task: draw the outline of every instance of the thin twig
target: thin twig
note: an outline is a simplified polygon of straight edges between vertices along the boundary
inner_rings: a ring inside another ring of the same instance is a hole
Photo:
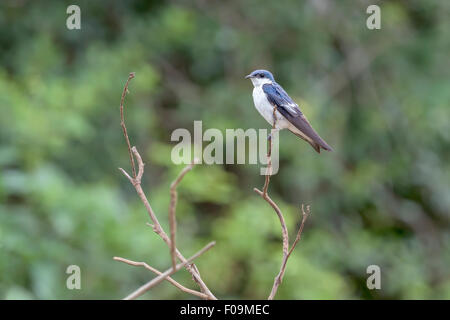
[[[131,182],[144,205],[153,224],[149,224],[152,228],[163,240],[170,248],[172,242],[163,229],[156,216],[141,186],[141,181],[144,171],[144,164],[140,155],[135,146],[131,148],[124,120],[123,105],[124,98],[128,90],[128,83],[135,75],[134,73],[130,73],[129,77],[126,83],[123,91],[120,110],[121,112],[121,124],[125,138],[127,142],[130,159],[133,172],[133,177],[130,176],[124,169],[120,168],[119,169],[127,178]],[[192,264],[187,263],[187,260],[175,246],[175,253],[178,258],[183,264],[188,272],[192,275],[193,280],[198,284],[202,292],[208,296],[208,299],[216,300],[217,299],[202,280],[197,268]],[[138,171],[137,176],[134,164],[134,159],[135,157],[138,164]]]
[[[279,273],[277,275],[274,280],[274,283],[270,294],[268,298],[269,300],[273,300],[277,292],[279,286],[282,282],[286,268],[287,262],[289,258],[296,246],[301,237],[302,232],[304,227],[304,225],[309,214],[309,206],[307,206],[307,213],[304,212],[303,205],[302,206],[302,214],[303,212],[302,221],[297,234],[296,238],[291,248],[286,254],[284,250],[283,251],[283,257],[282,262]]]
[[[141,186],[140,182],[144,169],[144,164],[140,155],[135,146],[134,148],[133,146],[132,151],[136,158],[138,165],[138,172],[136,180],[132,178],[121,168],[119,168],[130,181],[133,185],[137,193],[144,205],[146,209],[153,224],[149,224],[152,228],[163,240],[170,247],[171,242],[170,239],[163,229],[158,220]],[[208,295],[210,299],[216,300],[217,299],[208,288],[201,278],[199,273],[188,264],[186,267],[187,271],[190,272],[194,279],[198,284],[201,288],[202,292]],[[176,251],[176,255],[183,263],[186,259],[177,248]]]
[[[304,225],[307,219],[310,214],[310,207],[308,204],[306,207],[306,211],[304,210],[304,206],[303,203],[301,208],[302,210],[302,219],[301,224],[298,230],[296,238],[289,251],[287,258],[291,255],[297,244],[301,238],[301,235],[303,231]]]
[[[125,85],[122,93],[120,106],[121,124],[122,129],[127,143],[130,159],[131,166],[134,179],[135,177],[136,179],[136,174],[135,165],[133,157],[131,150],[131,146],[127,132],[126,126],[125,126],[123,106],[124,106],[124,100],[126,95],[129,91],[128,90],[129,81],[135,77],[135,73],[131,72]]]
[[[270,177],[272,173],[272,160],[271,156],[272,152],[272,143],[273,139],[272,134],[274,132],[271,132],[270,137],[271,137],[269,141],[267,157],[268,161],[265,178],[265,182],[263,188],[263,193],[266,197],[268,189],[270,181]],[[277,119],[277,115],[276,114],[277,109],[275,106],[273,109],[273,119],[272,130],[274,130],[276,126]]]
[[[176,251],[176,211],[177,197],[177,192],[176,188],[183,178],[194,166],[198,162],[196,158],[192,163],[186,166],[180,173],[176,179],[172,183],[170,187],[170,199],[169,212],[170,234],[170,241],[171,239],[170,251],[172,260],[172,264],[175,269],[177,260]]]
[[[287,261],[301,237],[302,232],[307,218],[309,213],[309,206],[307,206],[307,213],[305,213],[303,205],[302,206],[302,210],[303,216],[302,220],[301,225],[298,231],[297,236],[290,250],[289,249],[289,240],[288,231],[283,214],[277,204],[272,200],[268,194],[268,189],[270,181],[270,178],[272,167],[271,153],[272,149],[272,137],[269,142],[267,157],[267,168],[265,178],[265,182],[263,188],[263,192],[256,188],[253,190],[258,193],[265,201],[269,203],[276,213],[280,221],[282,231],[283,245],[283,256],[281,265],[280,270],[276,277],[275,277],[273,286],[270,294],[268,298],[270,301],[274,298],[277,292],[279,286],[282,282],[286,267]],[[274,107],[273,113],[274,121],[272,127],[273,130],[275,128],[277,119],[276,114],[276,107]]]
[[[207,251],[215,245],[215,242],[211,242],[205,246],[205,247],[189,258],[185,261],[179,264],[174,268],[172,267],[146,284],[142,286],[128,296],[123,299],[128,300],[136,299],[150,289],[166,279],[166,278],[190,263],[195,259]]]
[[[208,299],[207,295],[198,291],[187,288],[182,285],[176,281],[172,278],[168,276],[164,279],[166,280],[182,291],[199,297],[203,299]],[[127,259],[120,257],[115,257],[112,259],[134,266],[142,266],[154,273],[158,275],[162,275],[163,273],[144,262],[138,262]]]

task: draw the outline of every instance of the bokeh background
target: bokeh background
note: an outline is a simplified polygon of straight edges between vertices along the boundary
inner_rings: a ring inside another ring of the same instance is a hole
[[[183,167],[172,164],[170,135],[175,128],[193,129],[193,120],[203,120],[203,128],[269,128],[253,106],[251,83],[242,77],[257,68],[269,68],[305,113],[314,127],[336,152],[317,154],[308,144],[286,131],[280,134],[280,171],[273,177],[269,191],[285,213],[292,240],[300,220],[300,204],[310,204],[312,211],[300,243],[292,255],[277,299],[450,299],[449,161],[450,133],[450,64],[450,1],[255,1],[21,1],[1,1],[0,11],[0,299],[120,299],[153,277],[147,270],[114,262],[113,255],[146,262],[164,271],[171,263],[166,245],[146,225],[149,217],[130,184],[116,168],[129,168],[128,155],[119,120],[119,100],[129,72],[137,72],[126,100],[127,125],[132,144],[137,146],[147,164],[143,186],[166,231],[170,183]],[[213,239],[218,245],[196,261],[205,282],[219,299],[266,299],[281,261],[281,231],[275,212],[251,189],[264,184],[257,165],[200,165],[190,172],[179,188],[178,245],[187,257]],[[173,299],[192,298],[165,282],[144,295],[143,299]],[[82,290],[66,289],[66,267],[73,264],[81,266]],[[66,29],[66,7],[72,3],[81,6],[81,30]],[[381,290],[366,289],[366,267],[376,263],[382,271]],[[381,30],[366,29],[366,7],[377,3],[381,9]],[[174,278],[192,288],[197,288],[186,271],[180,271]]]

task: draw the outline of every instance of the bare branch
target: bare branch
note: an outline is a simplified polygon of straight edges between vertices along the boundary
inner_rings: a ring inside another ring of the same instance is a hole
[[[306,206],[306,211],[305,213],[304,206],[302,203],[302,219],[301,224],[298,230],[296,238],[289,251],[287,258],[291,255],[297,244],[301,238],[301,235],[303,231],[304,225],[307,219],[310,214],[310,205]]]
[[[138,162],[138,165],[139,163],[137,178],[135,175],[136,182],[140,184],[144,171],[144,164],[141,157],[136,148],[137,147],[133,147],[132,150],[132,151]]]
[[[196,158],[192,163],[186,166],[180,173],[176,179],[172,183],[170,187],[170,199],[169,212],[170,234],[170,251],[172,260],[172,264],[175,269],[176,266],[176,258],[177,260],[176,251],[176,215],[175,217],[176,211],[177,197],[177,192],[176,188],[183,178],[194,166],[198,162]]]
[[[140,155],[135,147],[132,148],[133,152],[135,155],[138,165],[138,173],[137,178],[131,180],[134,187],[137,193],[144,205],[146,209],[153,224],[151,224],[152,228],[163,240],[170,247],[171,243],[170,239],[164,231],[159,222],[141,186],[140,181],[140,177],[142,176],[144,168],[144,164]],[[199,273],[188,264],[187,263],[186,268],[192,275],[194,279],[198,284],[203,292],[209,296],[209,299],[217,299],[208,288],[201,278]],[[176,255],[184,264],[187,260],[181,253],[177,248],[176,250]]]
[[[201,278],[197,268],[194,263],[193,265],[189,264],[185,266],[189,273],[190,272],[194,281],[198,284],[202,291],[202,292],[207,294],[211,300],[217,300],[217,299],[211,292]],[[146,224],[151,227],[153,231],[157,234],[163,239],[166,244],[170,246],[171,241],[170,240],[166,233],[163,231],[161,227],[158,227],[149,223]],[[186,259],[176,247],[175,252],[177,256],[182,262],[186,262]]]
[[[133,183],[137,193],[144,205],[153,223],[151,226],[155,233],[157,233],[170,248],[171,243],[170,239],[163,229],[158,220],[145,194],[142,189],[140,182],[138,183]],[[199,273],[193,268],[189,265],[187,265],[186,268],[192,275],[194,279],[198,284],[203,292],[208,295],[212,299],[217,299],[211,292],[201,278]],[[139,173],[143,172],[144,164],[141,157],[135,147],[133,150],[137,160],[139,169],[138,178],[141,174]],[[183,263],[186,259],[177,248],[176,251],[176,255]]]
[[[129,175],[123,168],[118,168],[128,179],[133,185],[134,183],[134,179],[131,177]]]
[[[175,250],[175,254],[182,263],[181,266],[185,267],[187,271],[191,274],[194,280],[199,286],[203,293],[208,296],[208,299],[217,299],[208,288],[201,278],[197,268],[189,263],[187,259],[182,255],[180,251],[176,248],[175,241],[171,241],[163,229],[156,216],[141,186],[141,182],[144,171],[144,164],[140,155],[136,147],[131,148],[124,120],[123,105],[125,96],[128,91],[128,85],[130,80],[134,78],[135,74],[131,72],[125,86],[122,95],[120,108],[121,118],[121,124],[124,136],[127,143],[129,153],[133,176],[132,178],[124,169],[120,168],[119,169],[132,184],[145,207],[153,224],[148,223],[152,228],[163,240],[171,248],[172,258],[173,256],[173,247]],[[136,174],[134,159],[136,159],[138,166],[138,173]],[[178,185],[184,175],[188,170],[179,177]],[[172,200],[171,202],[171,207],[173,207],[173,211],[175,211],[175,205],[172,206]],[[180,265],[173,265],[174,268]],[[173,239],[176,237],[174,232]],[[175,213],[173,213],[173,217],[175,217]]]
[[[253,189],[257,193],[273,208],[277,215],[280,221],[282,231],[283,245],[283,255],[282,262],[279,273],[277,275],[274,280],[274,283],[270,294],[268,298],[270,301],[274,298],[277,292],[279,286],[282,282],[286,267],[287,261],[301,237],[304,225],[309,213],[309,206],[307,206],[307,212],[306,214],[302,205],[303,218],[295,240],[290,250],[289,249],[289,240],[288,231],[283,214],[277,204],[272,200],[268,194],[268,189],[270,181],[270,176],[272,172],[272,162],[271,158],[272,144],[272,139],[270,139],[268,149],[267,157],[268,159],[267,164],[268,162],[265,178],[265,182],[263,188],[263,192],[256,188]],[[274,121],[271,129],[275,129],[277,120],[276,113],[276,107],[274,107],[273,112]]]
[[[165,280],[166,280],[182,291],[199,297],[203,299],[208,299],[207,295],[198,291],[187,288],[182,285],[176,281],[172,278],[168,276]],[[163,273],[144,262],[137,262],[123,258],[119,257],[115,257],[112,259],[134,266],[142,266],[154,273],[158,275],[162,275]]]
[[[121,126],[127,143],[130,160],[131,165],[132,169],[133,177],[136,178],[136,174],[134,161],[131,149],[131,145],[128,137],[127,130],[125,125],[124,116],[124,110],[123,112],[124,106],[124,100],[126,95],[129,91],[128,90],[129,81],[135,77],[135,73],[131,72],[124,87],[121,98],[120,108],[121,122]]]
[[[198,257],[207,251],[215,245],[215,242],[211,242],[202,249],[192,256],[176,266],[175,268],[171,267],[163,273],[158,276],[129,295],[123,299],[126,300],[130,300],[135,299],[140,296],[151,288],[155,286],[180,269],[189,264]]]
[[[283,244],[283,256],[288,256],[289,244],[288,232],[284,217],[280,209],[277,205],[270,197],[267,193],[265,194],[255,187],[254,190],[256,192],[266,200],[274,210],[279,218],[282,230]]]

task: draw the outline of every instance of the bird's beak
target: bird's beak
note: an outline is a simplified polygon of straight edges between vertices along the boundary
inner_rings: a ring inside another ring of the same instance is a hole
[[[248,79],[254,77],[250,74],[246,76],[245,75],[245,79]]]

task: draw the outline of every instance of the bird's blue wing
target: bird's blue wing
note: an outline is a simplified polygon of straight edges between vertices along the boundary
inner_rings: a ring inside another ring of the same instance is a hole
[[[332,148],[317,134],[301,111],[298,106],[288,95],[281,86],[274,82],[271,84],[264,84],[262,88],[267,97],[268,101],[274,106],[275,106],[282,116],[286,118],[289,122],[302,132],[306,136],[310,139],[313,146],[319,153],[321,147],[327,150],[332,150]],[[305,137],[299,136],[303,139]]]
[[[271,84],[263,84],[262,88],[268,99],[270,103],[278,108],[278,111],[284,115],[284,113],[288,113],[292,117],[297,117],[303,114],[302,113],[298,106],[289,96],[284,90],[281,86],[274,82]]]

